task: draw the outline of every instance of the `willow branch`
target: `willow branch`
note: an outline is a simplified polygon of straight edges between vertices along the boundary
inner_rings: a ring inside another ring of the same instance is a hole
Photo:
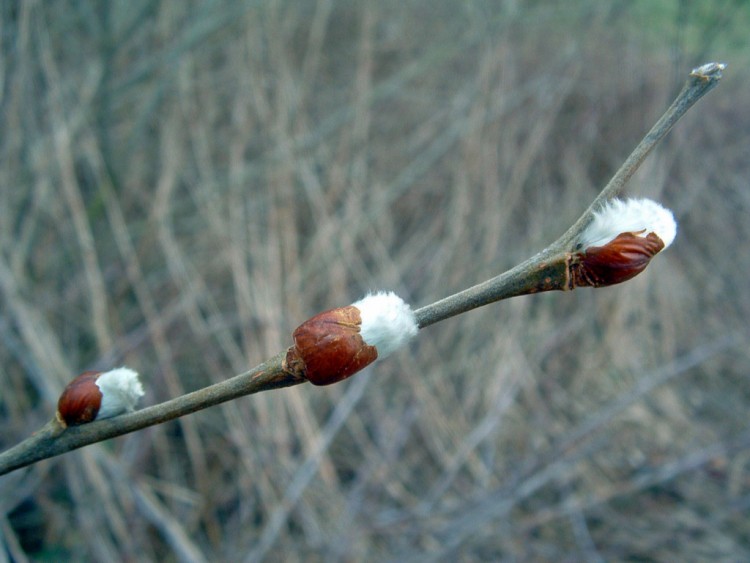
[[[726,65],[719,63],[708,63],[692,70],[684,86],[676,98],[663,115],[641,141],[584,213],[562,237],[558,242],[560,246],[568,246],[585,227],[593,212],[603,203],[621,193],[624,187],[654,148],[693,105],[718,84]]]
[[[686,83],[676,98],[663,115],[641,141],[584,213],[560,238],[536,255],[501,275],[421,308],[416,311],[417,321],[421,328],[481,306],[512,297],[552,290],[564,290],[568,288],[565,274],[567,254],[572,251],[578,237],[590,221],[594,212],[605,202],[618,195],[648,155],[683,115],[703,96],[717,85],[722,76],[725,65],[718,63],[709,63],[692,70]]]
[[[0,475],[45,459],[88,445],[166,422],[239,397],[263,391],[296,385],[306,381],[283,369],[282,365],[285,353],[282,353],[244,373],[224,381],[135,412],[78,426],[63,427],[57,419],[52,420],[36,433],[16,446],[0,454]]]
[[[590,220],[593,212],[604,202],[618,194],[646,157],[679,119],[704,95],[719,82],[724,64],[710,63],[693,70],[685,86],[665,113],[639,144],[590,206],[565,234],[541,252],[514,268],[492,279],[414,311],[421,328],[481,306],[511,297],[558,289],[569,289],[568,266],[567,260],[578,236]],[[78,426],[65,427],[55,418],[30,437],[14,447],[0,454],[0,475],[37,462],[78,448],[165,422],[242,396],[303,383],[307,380],[285,364],[286,350],[245,373],[202,389],[135,412]]]

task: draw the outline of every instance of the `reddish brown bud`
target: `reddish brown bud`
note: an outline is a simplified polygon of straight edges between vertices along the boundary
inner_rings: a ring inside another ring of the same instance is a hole
[[[376,347],[366,344],[360,333],[362,321],[359,308],[350,305],[321,313],[304,322],[293,332],[294,344],[287,352],[285,364],[287,369],[305,377],[314,385],[326,385],[338,382],[349,377],[377,359],[378,355]]]
[[[59,398],[57,410],[59,420],[66,425],[77,425],[93,421],[96,417],[101,406],[102,392],[96,382],[102,372],[86,371],[78,376],[68,384]]]
[[[571,265],[571,287],[599,287],[617,284],[629,280],[644,270],[654,256],[664,248],[664,242],[655,233],[650,233],[644,236],[634,233],[622,233],[603,246],[591,246],[575,256]]]

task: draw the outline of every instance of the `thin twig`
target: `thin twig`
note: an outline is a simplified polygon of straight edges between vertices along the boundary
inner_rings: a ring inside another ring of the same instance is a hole
[[[172,420],[197,411],[243,396],[263,391],[296,385],[305,381],[285,371],[282,367],[284,352],[246,372],[227,380],[135,412],[78,426],[63,428],[55,418],[36,433],[16,446],[0,454],[0,475],[34,463],[84,446]]]
[[[641,141],[584,213],[558,241],[561,247],[568,247],[585,228],[593,213],[604,203],[621,193],[625,185],[630,179],[653,149],[671,129],[678,120],[701,98],[718,84],[726,65],[719,63],[708,63],[692,70],[683,88],[667,110]]]
[[[593,212],[604,202],[618,194],[646,157],[671,128],[698,100],[719,82],[724,64],[710,63],[693,70],[684,88],[662,117],[641,142],[585,212],[564,235],[544,250],[516,267],[497,277],[417,310],[415,314],[420,328],[490,303],[515,296],[556,289],[568,289],[567,258],[578,237],[589,221]],[[0,475],[45,459],[97,442],[155,425],[246,395],[303,383],[305,379],[284,370],[285,351],[247,372],[208,387],[132,413],[79,426],[64,428],[55,418],[33,435],[16,446],[0,454]]]
[[[646,135],[588,208],[564,235],[541,252],[521,264],[494,278],[424,307],[416,311],[418,325],[422,328],[448,318],[490,303],[516,296],[557,289],[566,289],[564,272],[565,266],[565,254],[572,250],[578,237],[588,224],[594,212],[605,202],[619,194],[646,157],[683,115],[704,95],[718,84],[725,66],[719,63],[708,63],[692,71],[685,85],[669,108]]]

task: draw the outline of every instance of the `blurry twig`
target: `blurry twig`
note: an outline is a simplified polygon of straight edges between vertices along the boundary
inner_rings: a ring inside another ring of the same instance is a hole
[[[532,465],[519,468],[517,476],[493,492],[484,491],[481,497],[457,510],[451,509],[441,513],[436,506],[435,495],[413,512],[384,513],[377,521],[377,527],[398,527],[404,531],[414,517],[432,516],[438,523],[433,531],[444,539],[445,544],[457,549],[473,531],[484,528],[503,518],[538,491],[552,483],[567,486],[579,463],[600,449],[608,438],[600,431],[626,409],[656,388],[693,369],[715,356],[744,343],[737,334],[729,334],[694,350],[657,369],[652,373],[643,377],[627,394],[612,401],[582,422],[571,434],[566,436],[546,452],[542,460],[535,459]],[[720,456],[747,446],[750,433],[746,431],[729,443],[718,443],[691,453],[680,459],[665,465],[648,469],[635,475],[623,485],[617,485],[605,493],[594,497],[570,501],[569,496],[557,506],[541,509],[524,527],[531,529],[555,518],[568,517],[573,519],[573,525],[582,527],[573,531],[585,544],[587,531],[580,515],[595,506],[603,504],[613,499],[672,479],[681,474],[701,466]]]
[[[340,398],[322,431],[320,439],[311,453],[293,475],[283,497],[271,515],[261,534],[259,539],[245,560],[249,562],[264,560],[280,533],[291,512],[294,508],[308,485],[318,472],[322,457],[329,447],[334,438],[344,425],[353,409],[363,397],[373,371],[361,375],[349,388],[344,395]]]
[[[575,513],[584,513],[596,507],[604,505],[616,498],[622,498],[640,491],[675,480],[682,475],[701,468],[718,459],[727,458],[736,453],[747,449],[750,444],[750,431],[746,430],[729,440],[715,443],[705,447],[691,451],[678,459],[655,466],[646,466],[637,472],[629,479],[617,484],[600,494],[574,499],[568,499],[564,502],[542,510],[524,523],[522,530],[527,532],[557,518],[565,517]],[[747,496],[744,501],[727,504],[724,512],[712,514],[712,518],[719,521],[728,514],[747,511]]]
[[[643,139],[586,211],[563,236],[539,253],[511,270],[488,281],[421,308],[415,312],[420,328],[490,303],[511,297],[555,289],[567,289],[566,257],[590,220],[596,208],[619,193],[646,157],[677,121],[704,95],[719,83],[724,64],[710,63],[692,70],[685,86],[662,117]],[[296,385],[307,380],[284,370],[285,351],[245,373],[205,388],[132,413],[79,426],[63,428],[55,418],[31,437],[0,455],[0,475],[45,459],[88,445],[164,422],[243,396],[267,390]]]

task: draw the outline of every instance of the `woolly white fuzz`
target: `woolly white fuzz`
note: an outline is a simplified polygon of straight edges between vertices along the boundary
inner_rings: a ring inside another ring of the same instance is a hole
[[[595,213],[592,221],[581,235],[579,241],[583,248],[604,246],[622,233],[631,233],[645,238],[650,233],[656,234],[663,242],[666,249],[673,241],[676,234],[677,226],[672,212],[653,200],[645,199],[632,199],[624,200],[614,199],[603,206],[600,210]]]
[[[133,411],[139,398],[145,394],[137,372],[126,367],[122,367],[102,373],[95,381],[102,395],[100,407],[96,417],[97,420],[116,416],[125,412]]]
[[[418,331],[418,327],[414,313],[408,304],[392,292],[380,292],[371,294],[352,304],[360,310],[361,320],[360,334],[367,344],[376,347],[379,359],[385,357],[408,342]]]

